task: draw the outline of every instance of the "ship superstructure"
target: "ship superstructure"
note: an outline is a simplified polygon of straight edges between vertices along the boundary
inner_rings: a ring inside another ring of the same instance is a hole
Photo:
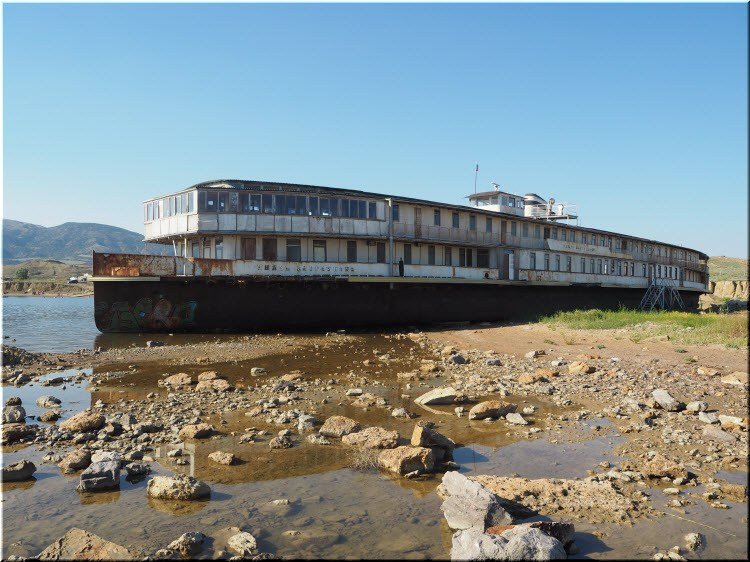
[[[491,300],[509,297],[511,287],[557,287],[564,296],[566,290],[588,291],[592,306],[601,305],[602,289],[628,290],[630,298],[617,297],[621,304],[637,303],[651,284],[668,284],[683,294],[688,302],[708,288],[707,256],[701,252],[673,244],[578,225],[578,208],[574,205],[547,200],[534,193],[519,195],[496,188],[468,196],[469,205],[456,205],[365,191],[263,181],[221,180],[199,183],[184,190],[144,201],[145,242],[171,245],[172,256],[95,254],[95,287],[115,282],[153,283],[157,281],[252,283],[275,281],[316,283],[335,280],[336,285],[384,286],[387,291],[403,285],[439,287],[452,285],[456,297],[456,285],[492,287]],[[581,300],[579,295],[558,305],[561,310]]]

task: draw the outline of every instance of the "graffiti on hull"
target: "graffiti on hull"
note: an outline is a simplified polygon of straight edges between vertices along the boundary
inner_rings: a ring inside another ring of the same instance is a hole
[[[118,301],[110,304],[104,301],[98,301],[95,305],[95,314],[97,321],[97,326],[104,332],[121,332],[179,330],[192,326],[195,322],[195,314],[198,304],[194,300],[173,304],[163,295],[158,295],[153,298],[149,297],[141,297],[133,306],[127,301]]]

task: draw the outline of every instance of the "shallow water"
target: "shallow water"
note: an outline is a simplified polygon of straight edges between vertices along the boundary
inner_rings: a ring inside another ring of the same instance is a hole
[[[33,446],[4,454],[4,464],[27,458],[38,465],[35,481],[2,485],[3,515],[3,555],[35,555],[74,525],[148,555],[188,531],[200,531],[212,538],[199,555],[205,559],[224,555],[231,526],[248,530],[258,538],[260,551],[301,558],[449,558],[451,534],[443,519],[436,490],[440,475],[411,481],[370,471],[350,469],[352,450],[339,445],[315,446],[294,435],[297,446],[286,450],[270,450],[267,441],[242,444],[238,440],[243,428],[254,426],[275,433],[284,426],[268,424],[262,416],[250,418],[242,412],[226,412],[209,419],[222,433],[215,438],[184,443],[189,465],[181,467],[165,455],[172,445],[158,447],[153,453],[153,474],[189,473],[207,482],[213,488],[210,502],[166,502],[147,499],[144,480],[129,483],[123,476],[120,491],[80,495],[74,490],[79,476],[62,475],[56,465],[41,462],[46,452]],[[515,428],[503,422],[478,422],[454,415],[452,405],[421,410],[411,399],[428,388],[396,378],[396,373],[413,369],[420,361],[419,349],[410,341],[363,335],[355,343],[326,350],[303,349],[242,362],[210,365],[236,385],[261,383],[267,378],[299,369],[307,379],[343,378],[349,372],[386,385],[361,385],[368,391],[384,396],[394,408],[403,405],[437,424],[437,429],[461,444],[454,453],[463,473],[528,477],[582,478],[602,461],[618,462],[613,450],[623,439],[606,420],[586,420],[576,429],[574,442],[545,433],[528,440],[527,428]],[[699,500],[682,513],[663,507],[668,498],[655,488],[651,490],[656,508],[682,518],[667,515],[630,526],[592,525],[576,520],[578,557],[605,558],[651,557],[656,549],[665,550],[681,543],[683,534],[698,531],[708,538],[703,557],[743,558],[747,549],[746,504],[734,504],[726,511],[715,510]],[[124,399],[140,399],[150,392],[167,393],[156,384],[164,375],[184,371],[194,375],[209,367],[143,364],[132,373],[91,386],[87,382],[45,387],[38,383],[21,387],[4,387],[5,395],[19,395],[29,415],[39,414],[34,402],[39,395],[50,394],[62,399],[66,416],[101,400],[109,404]],[[364,425],[377,425],[397,430],[406,442],[415,421],[392,418],[385,408],[356,408],[344,400],[316,405],[320,420],[332,414],[349,415]],[[517,396],[508,399],[522,406],[537,406],[531,427],[545,428],[548,415],[567,411],[544,399]],[[227,467],[209,462],[206,455],[215,450],[231,451],[243,462]],[[391,364],[362,364],[375,347],[396,358]],[[269,377],[251,377],[248,370],[255,365],[269,369]],[[123,369],[126,364],[98,367],[95,374]],[[48,376],[72,376],[80,371],[54,371]],[[290,499],[288,507],[269,504],[276,499]],[[744,473],[727,473],[722,478],[735,481]],[[440,377],[429,384],[440,385]]]

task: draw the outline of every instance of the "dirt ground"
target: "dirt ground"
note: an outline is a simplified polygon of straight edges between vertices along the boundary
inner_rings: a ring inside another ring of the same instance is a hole
[[[443,343],[447,342],[461,349],[475,349],[521,356],[533,349],[545,350],[548,355],[554,357],[556,353],[570,355],[590,353],[595,350],[601,355],[627,358],[636,356],[645,361],[656,359],[673,364],[685,363],[687,358],[694,358],[696,364],[725,371],[748,371],[748,352],[746,348],[733,349],[718,345],[696,345],[676,344],[669,341],[643,341],[636,343],[628,339],[626,330],[588,330],[554,329],[544,324],[515,324],[428,332],[428,337],[433,341]],[[687,353],[676,352],[683,348]]]

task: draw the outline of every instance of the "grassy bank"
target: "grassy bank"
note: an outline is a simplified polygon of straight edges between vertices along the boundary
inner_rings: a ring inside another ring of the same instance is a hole
[[[93,294],[93,287],[92,283],[75,284],[67,284],[66,282],[46,281],[3,281],[3,295],[10,296],[81,296]]]
[[[710,258],[708,263],[709,267],[711,281],[723,281],[744,280],[748,278],[748,259],[734,258],[720,256],[715,256]]]
[[[577,330],[619,330],[632,341],[637,342],[647,339],[668,336],[672,342],[688,344],[721,344],[730,347],[746,347],[748,343],[748,313],[722,314],[702,314],[668,311],[645,312],[634,310],[622,309],[615,311],[605,311],[594,309],[558,313],[540,320],[554,328]]]

